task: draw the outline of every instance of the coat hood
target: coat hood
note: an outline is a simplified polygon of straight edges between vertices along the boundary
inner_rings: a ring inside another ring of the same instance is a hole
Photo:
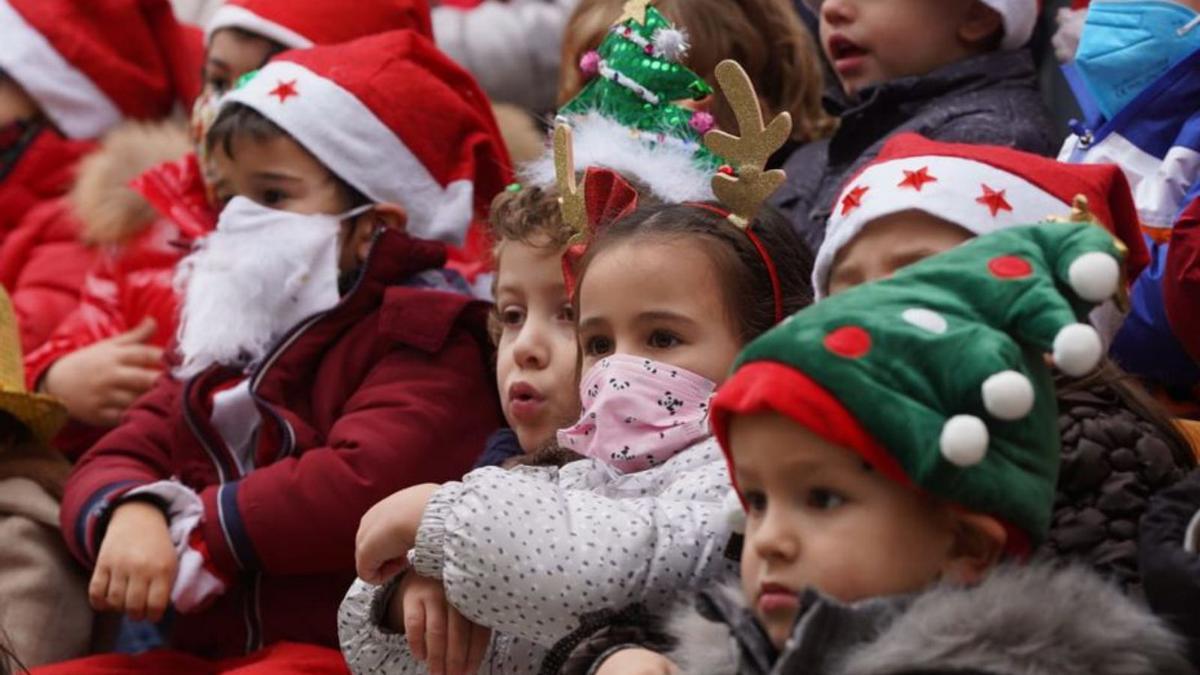
[[[146,228],[158,215],[151,205],[128,185],[132,180],[156,165],[182,157],[192,149],[186,128],[181,121],[160,122],[127,122],[105,136],[99,149],[81,162],[77,179],[68,197],[82,224],[81,237],[90,245],[122,244]]]
[[[869,601],[849,606],[814,597],[815,603],[801,618],[785,652],[776,658],[771,673],[794,672],[807,642],[827,651],[841,644],[835,637],[848,633],[866,637],[832,658],[822,658],[826,675],[907,675],[932,672],[975,672],[999,675],[1185,675],[1195,672],[1183,654],[1181,640],[1159,619],[1089,569],[1038,564],[1022,567],[1000,566],[980,585],[969,589],[942,585],[912,597]],[[762,650],[771,651],[736,589],[727,588],[707,593],[699,607],[675,612],[668,630],[681,641],[670,657],[688,674],[765,673],[753,664],[765,661]],[[808,620],[815,612],[826,616],[820,623]],[[705,619],[716,612],[721,622]],[[730,647],[737,640],[739,655]]]

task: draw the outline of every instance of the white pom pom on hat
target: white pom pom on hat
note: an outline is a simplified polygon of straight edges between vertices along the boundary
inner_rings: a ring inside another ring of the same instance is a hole
[[[1089,302],[1100,303],[1112,297],[1119,289],[1121,270],[1119,262],[1110,255],[1100,252],[1089,252],[1080,256],[1069,265],[1068,276],[1071,287],[1081,298]]]
[[[1041,0],[982,0],[984,4],[988,6],[1001,15],[1004,27],[1004,36],[1000,46],[1009,50],[1018,49],[1026,45],[1032,37],[1042,6]]]
[[[945,459],[956,466],[963,468],[971,467],[982,462],[986,455],[990,437],[985,423],[979,418],[972,415],[956,415],[946,421],[940,437],[940,450]]]
[[[1007,370],[991,376],[982,385],[981,389],[984,406],[992,416],[1005,421],[1014,421],[1026,417],[1033,409],[1035,394],[1033,386],[1027,377],[1015,370]]]
[[[1075,377],[1082,377],[1097,367],[1103,355],[1103,347],[1101,339],[1097,331],[1089,325],[1078,323],[1065,326],[1056,336],[1053,346],[1053,361],[1066,374]]]

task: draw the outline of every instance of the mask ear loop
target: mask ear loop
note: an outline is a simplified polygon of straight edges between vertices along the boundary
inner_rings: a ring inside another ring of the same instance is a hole
[[[754,246],[764,264],[768,274],[772,289],[774,309],[774,324],[780,324],[783,319],[783,302],[781,285],[775,264],[761,240],[753,231],[753,222],[744,227],[737,227],[744,233]],[[690,202],[685,205],[708,211],[725,219],[732,219],[732,214],[728,211],[710,204],[699,202]]]

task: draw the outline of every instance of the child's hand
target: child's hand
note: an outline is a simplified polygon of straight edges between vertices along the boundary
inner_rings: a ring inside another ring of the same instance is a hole
[[[45,392],[62,400],[71,417],[93,426],[111,427],[117,424],[122,413],[139,397],[150,389],[162,370],[163,350],[147,344],[155,332],[155,321],[148,318],[134,329],[121,335],[87,346],[59,359],[46,371],[41,387]]]
[[[402,580],[388,607],[387,616],[389,627],[405,635],[413,656],[426,664],[432,675],[448,674],[455,675],[476,673],[482,663],[491,635],[491,630],[475,624],[465,617],[447,601],[443,586],[440,581],[409,573]]]
[[[362,518],[356,537],[356,565],[358,576],[369,583],[381,586],[407,566],[406,555],[415,543],[416,534],[427,503],[439,486],[435,484],[423,484],[405,489],[381,501],[370,509]]]
[[[166,517],[158,507],[147,502],[133,501],[118,506],[112,516],[101,546],[94,573],[89,586],[89,595],[92,606],[98,611],[124,612],[133,620],[159,621],[167,608],[178,565],[176,552],[169,533]]]
[[[649,650],[637,648],[631,648],[618,651],[605,659],[595,675],[675,675],[680,672],[677,667],[663,655]]]

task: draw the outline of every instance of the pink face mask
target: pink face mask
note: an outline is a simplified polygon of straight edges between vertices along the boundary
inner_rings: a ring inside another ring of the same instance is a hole
[[[582,416],[574,426],[557,432],[559,445],[612,466],[623,473],[637,472],[662,464],[679,452],[710,434],[708,423],[709,400],[715,389],[715,383],[689,371],[643,358],[619,354],[603,359],[591,368],[581,383]]]

